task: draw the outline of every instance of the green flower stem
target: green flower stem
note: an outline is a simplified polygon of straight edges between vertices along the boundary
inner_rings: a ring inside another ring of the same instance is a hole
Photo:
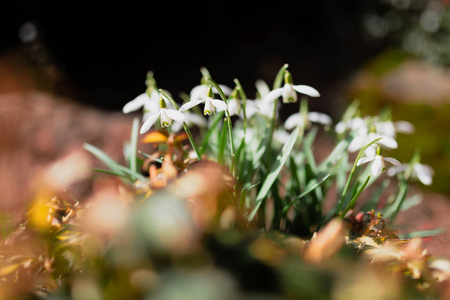
[[[226,113],[226,118],[230,141],[231,155],[232,160],[231,163],[230,170],[234,177],[235,173],[235,161],[234,142],[232,128],[231,120],[228,109],[224,112]],[[216,87],[223,101],[228,105],[228,101],[227,98],[222,90],[218,84],[210,78],[206,78]]]
[[[243,109],[243,113],[244,117],[243,122],[244,133],[246,132],[247,124],[246,106],[246,102],[247,98],[242,86],[237,78],[233,80],[238,88],[239,92],[239,93],[243,103],[242,107]]]
[[[199,160],[202,160],[201,154],[190,131],[186,123],[187,122],[183,122],[183,126],[185,131],[187,134],[192,147],[196,153]],[[177,111],[179,108],[177,104],[174,100],[167,92],[162,89],[159,89],[159,90],[172,104]]]
[[[340,212],[341,209],[349,188],[354,176],[354,174],[356,170],[357,164],[359,160],[365,149],[366,149],[371,145],[383,138],[378,138],[369,143],[361,149],[354,163],[347,181],[340,198],[338,204],[336,212]]]
[[[393,223],[396,217],[400,211],[403,205],[408,189],[408,181],[412,173],[414,164],[420,162],[420,151],[416,150],[409,164],[409,167],[405,171],[403,175],[400,179],[398,183],[399,188],[397,194],[395,201],[392,204],[384,213],[385,217],[388,217],[391,222]]]
[[[275,100],[274,105],[274,107],[272,117],[272,123],[270,128],[269,129],[269,137],[267,147],[267,155],[268,169],[270,169],[272,164],[272,148],[271,150],[272,144],[273,134],[276,126],[277,124],[276,116],[278,100]],[[279,71],[274,81],[273,88],[273,90],[281,87],[282,82],[284,75],[285,72],[288,67],[288,64],[285,64]]]

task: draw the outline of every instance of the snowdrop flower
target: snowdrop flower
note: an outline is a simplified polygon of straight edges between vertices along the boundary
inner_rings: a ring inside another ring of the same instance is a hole
[[[179,111],[183,112],[188,110],[193,107],[202,103],[204,103],[204,115],[210,115],[216,111],[216,110],[223,111],[228,109],[227,105],[224,101],[212,98],[213,94],[212,90],[212,86],[210,85],[207,91],[205,98],[201,99],[202,100],[196,99],[192,99],[188,102],[180,107]]]
[[[236,89],[234,89],[231,94],[231,99],[228,100],[228,109],[230,116],[232,116],[236,115],[242,117],[243,117],[243,113],[242,106],[240,100],[238,96],[238,90]]]
[[[258,79],[255,83],[256,88],[259,95],[259,99],[263,99],[270,93],[270,89],[266,82],[263,82],[265,81]]]
[[[332,118],[327,115],[323,113],[315,112],[310,112],[307,114],[307,118],[306,122],[300,112],[294,114],[287,118],[284,124],[284,127],[288,130],[290,130],[300,125],[306,126],[307,121],[309,120],[309,121],[325,125],[330,125],[332,122]]]
[[[385,161],[397,166],[401,166],[400,162],[394,158],[388,157],[383,157],[380,153],[380,148],[378,147],[376,154],[373,156],[364,157],[364,158],[358,160],[357,166],[366,163],[373,161],[372,168],[371,166],[371,171],[374,176],[377,176],[381,174],[381,173],[385,171]]]
[[[290,135],[289,133],[284,130],[278,129],[274,131],[273,136],[274,140],[278,141],[279,143],[284,144],[288,142]]]
[[[144,108],[144,112],[143,119],[144,121],[153,113],[159,110],[159,93],[157,90],[153,90],[150,94],[146,92],[139,95],[136,98],[129,102],[123,107],[122,112],[125,114]]]
[[[354,130],[359,128],[366,131],[367,133],[367,127],[363,126],[366,122],[365,120],[359,117],[345,121],[341,121],[336,124],[335,128],[335,132],[339,134],[341,134],[348,130]]]
[[[168,109],[165,99],[164,99],[161,94],[160,99],[160,106],[159,111],[151,114],[148,118],[143,124],[140,130],[141,135],[146,132],[151,128],[158,118],[160,118],[161,124],[162,127],[166,127],[171,126],[174,120],[181,122],[185,120],[184,114],[174,109]]]
[[[207,97],[208,90],[209,86],[209,84],[203,84],[196,86],[191,90],[190,95],[190,99],[203,99]],[[222,89],[223,93],[227,96],[228,96],[232,93],[232,89],[227,86],[220,84],[219,85],[220,89]],[[213,86],[211,91],[215,94],[219,94],[217,88]]]
[[[382,146],[389,149],[395,149],[399,146],[398,145],[397,141],[393,138],[388,136],[384,136],[374,132],[368,132],[367,134],[367,128],[363,127],[358,133],[352,141],[349,146],[348,149],[349,152],[354,152],[359,150],[369,143],[376,139],[381,138],[383,138],[377,142],[377,143]],[[366,130],[362,129],[365,128]]]
[[[200,127],[207,127],[207,122],[205,118],[195,113],[188,112],[184,112],[185,121],[184,122],[189,127],[193,125]],[[183,122],[176,121],[175,120],[172,126],[172,131],[175,132],[179,132],[183,127]]]
[[[263,98],[265,102],[271,102],[275,101],[278,97],[282,96],[283,102],[288,103],[297,102],[297,92],[307,95],[311,97],[319,97],[320,93],[312,87],[305,85],[293,85],[292,75],[287,71],[285,71],[285,77],[284,75],[285,84],[283,87],[279,88],[273,90]]]
[[[377,133],[394,138],[395,138],[397,133],[403,133],[410,134],[414,132],[414,126],[410,122],[404,121],[395,121],[397,122],[389,121],[385,121],[381,122],[375,122],[374,124]]]
[[[428,165],[417,163],[413,163],[411,176],[414,178],[418,179],[419,181],[425,185],[430,186],[432,183],[433,178],[434,174],[434,170]],[[397,174],[406,171],[409,167],[410,169],[410,164],[402,164],[401,166],[397,166],[389,168],[387,172],[388,176],[393,176]]]

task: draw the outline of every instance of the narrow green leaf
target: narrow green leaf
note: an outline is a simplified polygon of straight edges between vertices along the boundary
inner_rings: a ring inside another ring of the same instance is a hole
[[[319,181],[315,180],[315,179],[310,181],[307,185],[304,192],[297,197],[282,209],[282,215],[286,214],[289,209],[298,201],[313,191],[324,183],[331,175],[332,174],[328,174]]]
[[[106,170],[93,168],[89,170],[91,170],[91,171],[105,174],[112,175],[116,176],[121,177],[128,180],[129,178],[128,176],[121,174]]]
[[[218,125],[223,118],[224,112],[220,112],[214,116],[214,119],[210,127],[203,137],[201,147],[200,145],[200,150],[201,154],[204,154],[205,150],[207,149],[210,142],[210,138],[213,132],[216,132],[216,129]]]
[[[240,207],[243,208],[245,204],[246,195],[246,191],[247,191],[258,185],[259,185],[260,181],[259,181],[256,183],[245,187],[241,190],[240,201]]]
[[[379,204],[381,194],[384,192],[389,185],[390,184],[390,180],[388,179],[384,180],[380,186],[376,188],[376,189],[372,194],[369,200],[362,206],[361,211],[371,211],[372,209],[376,210]]]
[[[431,229],[427,230],[417,231],[402,235],[398,236],[402,239],[411,239],[415,237],[429,237],[438,235],[446,231],[442,228],[434,228],[436,229]]]
[[[423,197],[421,194],[417,194],[405,199],[405,200],[401,208],[401,211],[406,211],[422,203]]]
[[[383,216],[387,219],[389,219],[393,224],[397,215],[400,211],[403,203],[406,197],[408,189],[408,183],[404,179],[399,182],[399,189],[397,195],[397,196],[392,204],[387,207],[383,210]]]
[[[101,161],[114,173],[120,174],[123,175],[128,175],[130,176],[130,180],[133,181],[137,179],[144,181],[147,179],[146,177],[141,174],[134,172],[123,166],[114,161],[114,160],[101,150],[94,146],[89,144],[85,143],[83,147],[88,151],[98,158]]]
[[[129,152],[129,159],[128,157],[130,169],[131,171],[136,173],[137,171],[137,146],[138,142],[139,126],[139,120],[137,117],[133,119],[132,129],[131,132],[131,136]]]
[[[291,134],[288,140],[282,149],[280,154],[278,155],[276,160],[270,172],[267,176],[256,198],[255,206],[249,216],[249,221],[253,220],[265,198],[266,198],[273,184],[277,178],[282,168],[290,154],[293,148],[298,137],[299,131],[297,127]]]
[[[101,161],[110,169],[115,173],[121,174],[123,175],[125,174],[120,168],[118,163],[114,161],[114,160],[101,150],[98,148],[92,145],[85,143],[84,148],[95,156]]]
[[[218,156],[218,163],[224,165],[225,163],[225,153],[227,142],[227,132],[223,127],[221,131],[220,129],[218,132],[219,137]]]
[[[342,212],[341,214],[341,218],[344,218],[346,213],[351,209],[353,208],[355,204],[357,199],[365,188],[367,184],[368,183],[371,176],[369,175],[361,187],[358,191],[353,197],[350,202]]]
[[[273,88],[274,89],[280,88],[282,83],[285,71],[288,67],[289,66],[288,64],[284,64],[277,74],[274,81]]]

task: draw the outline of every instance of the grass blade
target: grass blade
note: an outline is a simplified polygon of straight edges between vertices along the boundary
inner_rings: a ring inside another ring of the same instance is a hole
[[[258,211],[260,207],[270,190],[273,184],[277,178],[282,168],[290,154],[293,148],[298,137],[299,132],[299,128],[296,128],[291,134],[288,140],[282,149],[280,154],[278,155],[276,160],[270,172],[267,176],[262,186],[257,195],[256,200],[255,206],[250,214],[248,218],[249,221],[253,220]]]
[[[317,180],[311,180],[307,185],[305,191],[301,194],[295,199],[283,208],[282,213],[282,215],[286,214],[289,209],[298,201],[302,198],[310,193],[323,184],[331,175],[332,174],[327,174],[327,175],[317,182]]]

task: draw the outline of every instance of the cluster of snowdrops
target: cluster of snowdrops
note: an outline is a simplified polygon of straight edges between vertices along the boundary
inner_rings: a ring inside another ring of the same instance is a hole
[[[99,149],[87,143],[84,148],[108,168],[95,170],[99,175],[114,179],[111,189],[97,200],[85,201],[52,196],[49,189],[36,196],[19,227],[5,238],[0,249],[0,298],[28,295],[52,299],[68,297],[75,299],[179,299],[254,299],[262,295],[268,299],[304,298],[317,299],[403,299],[450,296],[447,284],[450,266],[447,260],[429,255],[418,238],[408,239],[392,226],[398,214],[418,203],[417,198],[408,194],[410,181],[432,185],[433,169],[420,162],[420,152],[416,152],[410,161],[402,163],[384,153],[397,147],[396,134],[413,134],[414,126],[406,121],[394,121],[388,112],[375,116],[361,116],[357,101],[349,105],[338,123],[324,113],[309,111],[308,100],[321,97],[319,91],[309,86],[295,84],[285,64],[276,75],[271,88],[261,80],[256,81],[256,94],[251,100],[237,78],[234,87],[216,83],[205,67],[201,69],[201,84],[181,96],[185,104],[179,105],[170,91],[158,88],[153,73],[148,72],[145,92],[123,106],[124,114],[143,110],[143,117],[134,117],[130,138],[124,146],[124,166]],[[314,152],[318,135],[329,135],[334,144],[320,162]],[[282,121],[279,112],[281,104],[298,107],[298,111]]]

